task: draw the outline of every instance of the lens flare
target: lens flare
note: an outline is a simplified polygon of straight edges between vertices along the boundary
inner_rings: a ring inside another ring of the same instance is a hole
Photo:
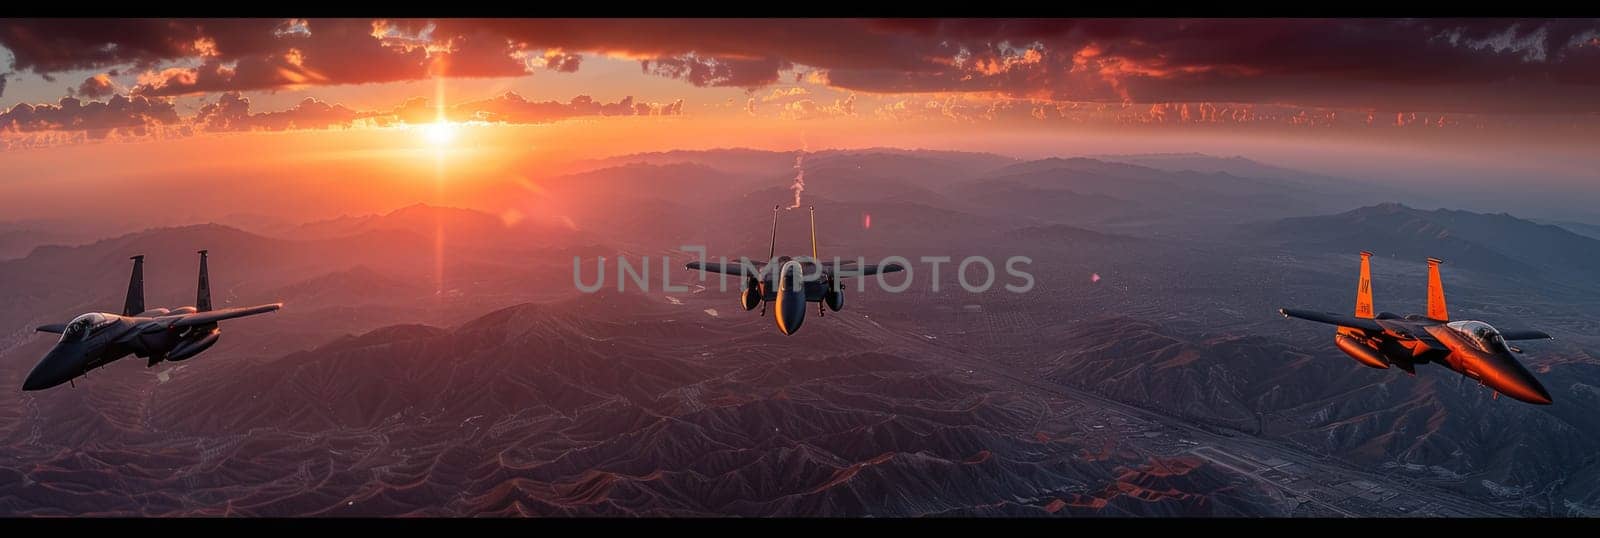
[[[455,125],[447,122],[438,122],[427,124],[421,127],[423,137],[430,144],[436,146],[448,146],[454,141],[457,135],[457,130]]]

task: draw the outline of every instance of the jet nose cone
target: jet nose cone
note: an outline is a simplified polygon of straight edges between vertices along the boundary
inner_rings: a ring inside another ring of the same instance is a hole
[[[45,381],[45,376],[41,375],[37,367],[26,377],[22,386],[22,391],[30,391],[41,390],[53,386]]]
[[[775,319],[780,330],[786,335],[792,335],[799,329],[803,322],[806,312],[806,304],[804,291],[792,293],[788,292],[780,292],[775,309]]]
[[[780,331],[787,335],[792,335],[798,330],[803,322],[805,312],[804,301],[800,301],[797,307],[794,302],[778,306],[777,310],[776,320]]]
[[[63,346],[59,345],[54,348],[33,368],[25,379],[22,387],[22,391],[32,391],[46,389],[62,384],[70,380],[74,375],[73,370],[75,363],[73,350],[67,349]]]
[[[1512,395],[1523,401],[1539,405],[1549,405],[1554,402],[1548,391],[1535,378],[1534,380],[1530,375],[1522,385],[1520,390],[1521,395]]]
[[[1497,354],[1491,357],[1492,364],[1485,373],[1487,384],[1502,393],[1525,402],[1541,405],[1551,405],[1553,400],[1546,388],[1525,368],[1513,357],[1508,354]]]

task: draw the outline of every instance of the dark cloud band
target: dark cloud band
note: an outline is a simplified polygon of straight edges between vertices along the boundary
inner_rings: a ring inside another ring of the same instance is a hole
[[[13,20],[0,22],[0,44],[14,53],[13,69],[46,75],[70,70],[131,65],[147,73],[132,93],[153,96],[320,85],[412,80],[436,76],[469,77],[519,76],[536,67],[562,72],[579,71],[584,53],[636,59],[646,73],[680,79],[697,86],[762,87],[778,82],[784,70],[815,69],[831,86],[866,93],[972,93],[1063,102],[1157,103],[1204,102],[1481,113],[1600,113],[1600,23],[1595,20],[990,20],[631,20],[314,20]]]
[[[252,112],[250,100],[237,92],[225,92],[190,116],[181,116],[170,99],[141,96],[114,95],[105,101],[86,101],[69,95],[55,104],[21,104],[0,112],[0,137],[41,133],[74,133],[83,137],[49,138],[49,141],[115,138],[139,138],[156,132],[168,137],[207,132],[274,131],[422,124],[438,121],[532,124],[547,123],[585,116],[675,116],[683,113],[683,100],[663,104],[637,101],[630,96],[614,103],[603,103],[581,95],[565,103],[554,101],[529,101],[512,92],[493,98],[457,104],[444,108],[443,115],[424,98],[413,98],[390,110],[358,110],[308,97],[289,109],[272,112]]]

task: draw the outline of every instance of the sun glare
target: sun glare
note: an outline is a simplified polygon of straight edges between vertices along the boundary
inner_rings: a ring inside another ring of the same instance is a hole
[[[421,126],[423,136],[428,143],[432,145],[441,147],[450,145],[456,137],[457,133],[456,126],[447,122],[437,122]]]

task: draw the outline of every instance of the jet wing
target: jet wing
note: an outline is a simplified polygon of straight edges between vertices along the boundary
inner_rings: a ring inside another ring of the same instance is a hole
[[[1384,326],[1390,334],[1401,338],[1414,340],[1429,350],[1436,351],[1449,351],[1449,347],[1444,344],[1435,336],[1436,332],[1449,330],[1440,325],[1422,327],[1421,333],[1413,331],[1414,326],[1409,325],[1393,320],[1384,320],[1379,323]]]
[[[282,307],[281,303],[263,305],[230,308],[159,318],[153,326],[143,332],[150,332],[169,329],[174,329],[215,323],[224,320],[276,311]]]
[[[1534,330],[1504,330],[1499,332],[1504,340],[1526,340],[1549,339],[1553,339],[1552,336],[1542,331]]]
[[[1384,332],[1384,328],[1376,320],[1345,315],[1325,312],[1291,309],[1280,309],[1279,312],[1284,316],[1347,327],[1373,332]]]
[[[898,264],[891,263],[882,265],[872,264],[856,265],[855,262],[845,262],[838,265],[834,265],[830,264],[829,269],[835,274],[842,277],[853,276],[869,276],[881,273],[886,273],[903,271],[904,267]]]
[[[41,332],[59,334],[64,333],[67,324],[57,323],[53,323],[40,326],[36,328],[36,332]]]
[[[719,273],[738,276],[748,275],[755,276],[766,263],[758,261],[752,261],[742,266],[740,261],[733,261],[725,264],[716,262],[702,262],[697,261],[686,264],[686,268],[712,273]]]

